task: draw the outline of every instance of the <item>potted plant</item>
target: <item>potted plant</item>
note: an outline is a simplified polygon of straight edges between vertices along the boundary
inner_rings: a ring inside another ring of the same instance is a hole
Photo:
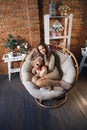
[[[21,37],[22,36],[17,36],[17,41],[18,43],[17,48],[19,53],[23,55],[27,54],[30,49],[31,51],[31,46],[26,39]]]
[[[9,48],[10,50],[11,51],[12,51],[16,48],[18,43],[17,44],[17,40],[12,36],[14,35],[9,34],[6,40],[5,41],[5,45],[4,46],[5,48]]]
[[[18,51],[22,54],[25,55],[27,53],[28,49],[28,43],[24,43],[22,44],[17,46]]]
[[[62,5],[60,6],[59,6],[58,10],[59,10],[62,16],[67,16],[68,12],[69,14],[70,8],[68,5]]]
[[[7,48],[9,48],[9,54],[8,52],[9,57],[13,56],[13,52],[15,48],[16,48],[18,43],[17,44],[17,40],[12,36],[14,35],[9,34],[6,40],[4,38],[5,43],[4,47]]]

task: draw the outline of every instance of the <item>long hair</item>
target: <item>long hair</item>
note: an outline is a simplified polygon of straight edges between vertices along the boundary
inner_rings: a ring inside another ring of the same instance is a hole
[[[55,65],[57,68],[59,72],[59,80],[61,80],[63,75],[63,72],[61,68],[60,58],[56,51],[55,50],[51,50],[51,53],[54,55],[55,59]]]
[[[50,60],[51,52],[48,47],[45,43],[39,43],[37,47],[37,49],[40,55],[42,55],[39,50],[38,48],[39,46],[43,46],[46,50],[46,59],[49,61]]]
[[[59,72],[60,78],[59,76],[59,80],[61,80],[63,75],[63,71],[62,71],[60,62],[60,58],[56,52],[56,51],[50,48],[48,48],[48,46],[44,43],[39,43],[37,47],[37,49],[40,55],[42,55],[39,50],[38,48],[40,45],[44,47],[46,50],[46,58],[49,62],[51,54],[53,54],[55,58],[55,65],[57,68]]]

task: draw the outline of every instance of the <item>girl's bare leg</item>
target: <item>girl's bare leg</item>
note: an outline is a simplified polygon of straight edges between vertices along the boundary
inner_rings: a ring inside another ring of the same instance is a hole
[[[41,77],[38,81],[37,79],[36,85],[40,87],[44,86],[45,87],[51,86],[55,86],[60,84],[59,81],[51,80],[44,77],[42,79]]]
[[[40,79],[36,76],[34,76],[32,77],[32,81],[36,86],[36,82]],[[37,87],[38,89],[38,86]]]
[[[56,87],[54,88],[59,87],[57,88],[61,87],[61,90],[67,90],[71,88],[73,86],[71,84],[66,82],[62,80],[61,81],[55,80],[46,79],[45,77],[41,78],[38,80],[37,79],[36,85],[40,87],[44,87],[43,86],[48,88],[49,85],[50,87],[53,86],[53,88]]]

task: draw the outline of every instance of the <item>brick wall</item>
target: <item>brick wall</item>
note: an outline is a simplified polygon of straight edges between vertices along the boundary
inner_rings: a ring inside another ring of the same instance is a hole
[[[14,35],[15,36],[19,35],[20,36],[23,38],[25,38],[31,45],[31,46],[35,47],[39,42],[44,40],[44,34],[43,36],[44,31],[43,26],[43,15],[49,13],[49,4],[50,0],[7,0],[0,0],[0,39],[0,74],[6,74],[7,72],[7,64],[2,61],[2,55],[8,52],[8,50],[4,48],[4,43],[2,39],[6,39],[9,33]],[[55,0],[53,1],[57,1],[59,5],[61,4],[59,3],[66,4],[71,8],[71,13],[73,13],[74,19],[73,17],[73,22],[71,40],[71,50],[75,55],[79,63],[81,60],[81,55],[80,48],[83,47],[84,47],[85,40],[87,39],[87,15],[86,11],[87,7],[87,0]],[[58,10],[57,11],[58,13]]]
[[[31,43],[31,46],[35,47],[40,41],[40,27],[39,22],[38,5],[38,1],[36,0],[7,0],[9,1],[5,0],[0,0],[0,6],[1,4],[0,9],[0,74],[6,74],[7,72],[7,64],[2,61],[2,58],[3,54],[4,54],[8,52],[8,50],[4,48],[4,43],[3,39],[6,39],[9,33],[10,34],[11,34],[15,36],[21,36],[21,37],[26,39],[29,43],[30,45]]]

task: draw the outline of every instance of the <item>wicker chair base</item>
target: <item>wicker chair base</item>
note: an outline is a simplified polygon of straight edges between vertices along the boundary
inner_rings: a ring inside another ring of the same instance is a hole
[[[37,105],[38,103],[41,107],[50,109],[57,108],[63,105],[63,103],[64,105],[67,100],[67,93],[64,94],[60,96],[61,97],[51,99],[49,100],[45,100],[41,101],[41,100],[35,98],[35,100],[37,103]]]

